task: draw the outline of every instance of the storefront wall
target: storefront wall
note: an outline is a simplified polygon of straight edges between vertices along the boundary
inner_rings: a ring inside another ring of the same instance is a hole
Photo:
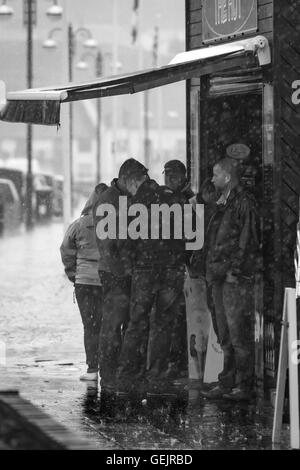
[[[234,140],[234,129],[239,128],[241,132],[236,134],[242,142],[250,146],[252,155],[246,184],[253,186],[260,205],[261,215],[262,240],[264,257],[264,273],[260,284],[257,288],[256,308],[259,312],[257,330],[264,322],[264,370],[267,387],[273,387],[275,382],[284,287],[294,286],[294,253],[296,234],[296,226],[299,216],[300,170],[299,156],[300,140],[300,106],[293,105],[291,100],[293,80],[300,80],[300,2],[277,0],[257,0],[257,11],[257,28],[243,34],[219,39],[215,43],[223,43],[258,35],[264,35],[268,40],[271,48],[272,64],[253,73],[254,78],[248,92],[234,94],[234,90],[222,96],[222,91],[217,97],[209,96],[213,77],[194,78],[187,83],[187,161],[193,187],[196,191],[203,179],[210,175],[214,161],[220,157],[230,142],[226,137],[226,120],[229,134],[232,127]],[[202,0],[186,0],[186,49],[190,50],[208,46],[212,41],[207,42],[207,25],[203,26]],[[243,0],[233,2],[220,0],[210,1],[215,7],[225,5],[225,12],[234,5],[242,7]],[[262,364],[257,364],[258,371],[262,369]],[[261,363],[261,353],[257,357]],[[257,339],[261,335],[258,330]]]

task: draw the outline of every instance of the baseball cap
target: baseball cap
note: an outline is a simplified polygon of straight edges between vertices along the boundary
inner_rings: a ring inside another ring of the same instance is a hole
[[[169,174],[171,173],[176,174],[180,173],[181,174],[186,175],[186,168],[184,164],[179,160],[174,159],[169,161],[164,165],[164,169],[163,173],[167,173]]]
[[[147,175],[149,170],[141,163],[137,160],[133,158],[128,158],[130,159],[125,160],[121,166],[119,170],[119,178],[124,176],[126,177],[134,175]]]

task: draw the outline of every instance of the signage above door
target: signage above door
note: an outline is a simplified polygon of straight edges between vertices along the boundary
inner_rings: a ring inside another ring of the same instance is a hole
[[[202,39],[204,43],[213,42],[223,39],[227,39],[244,33],[248,33],[257,31],[257,0],[202,0],[202,22],[203,28]]]

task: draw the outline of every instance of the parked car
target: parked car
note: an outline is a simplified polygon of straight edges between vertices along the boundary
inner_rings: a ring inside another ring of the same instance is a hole
[[[63,214],[63,177],[59,175],[55,175],[57,176],[54,176],[54,182],[53,203],[53,214],[56,216],[62,216]]]
[[[53,211],[53,205],[54,183],[54,179],[52,175],[41,173],[34,175],[34,189],[36,197],[36,219],[47,218],[51,218]]]
[[[11,180],[14,184],[17,191],[18,192],[21,203],[25,203],[26,191],[26,175],[24,171],[17,169],[4,167],[0,167],[0,178]]]
[[[22,214],[21,203],[19,195],[15,185],[12,181],[8,179],[0,178],[0,198],[2,209],[2,218],[3,232],[14,232],[19,229],[22,221]]]

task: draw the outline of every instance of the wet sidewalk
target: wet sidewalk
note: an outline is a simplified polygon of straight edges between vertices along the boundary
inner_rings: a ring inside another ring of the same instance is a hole
[[[21,395],[42,409],[56,420],[81,436],[88,439],[95,449],[161,449],[185,450],[216,449],[272,449],[271,439],[273,410],[267,403],[255,403],[248,405],[236,405],[224,401],[210,402],[200,397],[198,389],[192,386],[188,392],[166,399],[153,397],[142,402],[117,400],[101,395],[101,391],[79,381],[79,375],[85,371],[82,326],[77,306],[73,302],[73,290],[63,273],[59,252],[63,231],[61,224],[55,223],[38,227],[30,234],[20,234],[14,237],[0,240],[0,257],[3,267],[0,273],[1,294],[0,299],[1,322],[0,341],[2,348],[0,371],[0,389],[18,389]],[[282,448],[287,448],[286,432]],[[6,353],[4,362],[4,348]]]

